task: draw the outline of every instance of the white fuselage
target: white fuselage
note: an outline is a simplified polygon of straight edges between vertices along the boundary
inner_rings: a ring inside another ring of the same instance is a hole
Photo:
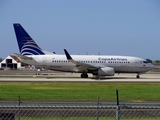
[[[71,55],[71,56],[75,61],[97,67],[97,68],[102,67],[100,68],[107,67],[113,67],[116,73],[144,73],[154,68],[154,65],[150,63],[146,63],[144,59],[136,57],[126,56],[111,56],[93,55]],[[33,58],[34,59],[30,60],[21,59],[22,62],[33,65],[49,69],[53,70],[71,72],[78,72],[82,73],[85,71],[79,71],[74,64],[68,61],[65,55],[60,55],[55,54],[51,55],[36,55],[28,56]]]
[[[99,78],[99,76],[114,76],[115,73],[137,73],[137,78],[140,78],[139,74],[144,73],[154,68],[154,65],[141,58],[129,56],[112,56],[92,55],[70,55],[66,49],[64,49],[64,51],[65,55],[59,55],[48,52],[42,50],[19,23],[14,23],[16,24],[13,24],[20,52],[20,54],[15,53],[15,56],[21,60],[21,62],[22,62],[39,67],[58,71],[73,72],[77,72],[82,73],[80,78],[88,78],[88,77],[87,73],[91,73]]]

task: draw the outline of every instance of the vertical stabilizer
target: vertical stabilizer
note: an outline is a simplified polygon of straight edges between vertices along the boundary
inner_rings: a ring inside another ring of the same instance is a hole
[[[43,55],[45,54],[42,50],[30,36],[19,23],[14,23],[16,24],[13,24],[17,40],[18,46],[19,46],[19,50],[22,56],[23,55]]]

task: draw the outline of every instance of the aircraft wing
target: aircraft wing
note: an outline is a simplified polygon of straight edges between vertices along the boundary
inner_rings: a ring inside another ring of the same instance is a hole
[[[64,51],[68,61],[76,65],[74,66],[80,71],[85,71],[92,70],[96,70],[99,68],[85,63],[83,63],[73,60],[69,53],[68,53],[66,49],[64,49]]]

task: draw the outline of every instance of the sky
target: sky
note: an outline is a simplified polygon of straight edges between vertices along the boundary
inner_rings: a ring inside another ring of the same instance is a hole
[[[159,55],[160,47],[160,0],[40,0],[1,0],[0,3],[0,58],[4,58],[13,53],[19,53],[19,51],[13,27],[13,23],[20,23],[23,27],[42,49],[59,54],[64,54],[63,49],[67,49],[70,54],[88,54],[95,55],[99,54],[104,55],[123,55],[140,57],[146,59],[148,58],[152,60],[160,60],[160,53]]]

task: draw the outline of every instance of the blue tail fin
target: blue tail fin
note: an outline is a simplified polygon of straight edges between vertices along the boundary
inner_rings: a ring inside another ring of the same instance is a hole
[[[23,55],[43,55],[45,54],[42,50],[36,43],[29,35],[19,23],[14,23],[16,24],[13,24],[17,40],[19,48],[19,50],[22,56]]]

